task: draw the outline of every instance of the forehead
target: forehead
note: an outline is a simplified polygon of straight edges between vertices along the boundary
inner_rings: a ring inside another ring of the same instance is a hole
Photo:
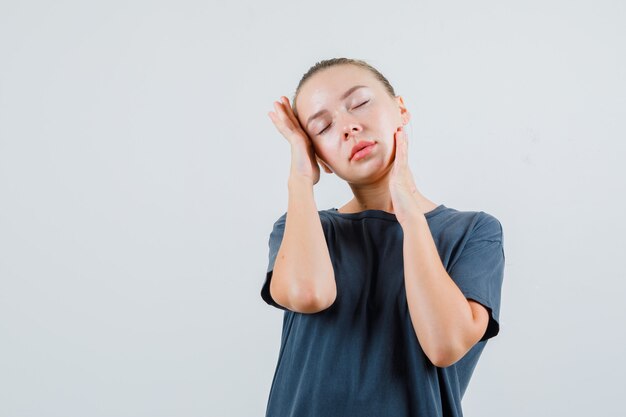
[[[356,85],[363,85],[376,92],[381,92],[384,88],[369,70],[352,65],[337,65],[320,71],[307,80],[302,86],[297,98],[297,104],[298,112],[305,120],[308,115],[325,108],[332,103],[338,100],[343,93],[350,88]]]

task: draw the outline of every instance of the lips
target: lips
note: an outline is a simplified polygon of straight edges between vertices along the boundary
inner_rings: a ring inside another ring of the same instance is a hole
[[[350,160],[352,160],[352,159],[357,152],[367,147],[375,144],[375,142],[373,141],[361,141],[354,146],[351,151]]]

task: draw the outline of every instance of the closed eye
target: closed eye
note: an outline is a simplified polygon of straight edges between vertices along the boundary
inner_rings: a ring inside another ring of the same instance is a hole
[[[323,130],[318,133],[318,135],[321,135],[325,130],[332,125],[332,123],[330,124],[323,129]]]
[[[332,123],[328,125],[322,130],[317,134],[320,135],[329,128],[332,124]],[[360,104],[353,108],[358,108],[364,105],[370,101],[368,100],[366,100],[366,101]]]

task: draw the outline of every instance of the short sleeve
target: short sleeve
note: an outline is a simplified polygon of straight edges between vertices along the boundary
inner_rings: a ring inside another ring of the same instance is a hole
[[[287,213],[285,213],[274,223],[272,232],[271,231],[268,243],[269,248],[268,265],[265,279],[261,291],[261,297],[266,303],[279,309],[287,311],[288,309],[275,302],[270,293],[270,283],[277,254],[283,238]]]
[[[503,245],[503,232],[501,224],[495,217],[480,211],[480,215],[459,255],[449,268],[449,275],[458,286],[466,298],[475,300],[487,308],[490,316],[486,332],[479,341],[483,341],[499,334],[499,320],[501,293],[505,262],[505,257]]]

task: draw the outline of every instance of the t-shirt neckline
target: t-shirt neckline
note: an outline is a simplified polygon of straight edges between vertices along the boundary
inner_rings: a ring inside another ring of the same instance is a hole
[[[382,210],[370,209],[355,213],[340,213],[337,208],[334,207],[326,211],[336,216],[351,219],[376,218],[392,220],[397,221],[397,217],[394,213],[390,213]],[[446,209],[445,204],[441,204],[432,210],[424,214],[427,219],[428,219],[436,215]]]

